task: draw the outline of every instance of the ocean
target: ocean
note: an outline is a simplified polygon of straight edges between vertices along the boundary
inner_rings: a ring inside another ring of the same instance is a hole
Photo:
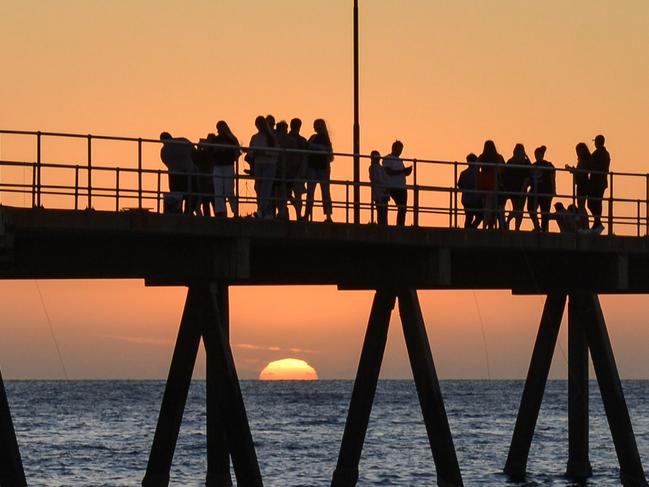
[[[164,388],[164,381],[5,381],[28,483],[35,486],[138,486],[144,474]],[[441,385],[465,486],[569,486],[576,485],[564,476],[567,458],[567,381],[549,381],[531,450],[526,483],[512,484],[502,473],[523,387],[523,381],[442,381]],[[335,467],[353,383],[348,381],[281,382],[243,381],[242,390],[265,486],[289,487],[328,486]],[[435,471],[413,381],[380,381],[361,460],[359,486],[436,486]],[[205,406],[205,382],[193,381],[173,463],[171,486],[203,486],[206,468]],[[596,383],[590,382],[591,431],[590,435],[593,476],[584,486],[619,486],[618,463]],[[623,385],[641,457],[645,466],[649,465],[649,381],[624,381]]]

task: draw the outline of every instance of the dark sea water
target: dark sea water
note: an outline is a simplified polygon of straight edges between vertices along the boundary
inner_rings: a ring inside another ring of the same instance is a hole
[[[162,381],[7,381],[6,386],[29,485],[58,486],[139,486],[145,470],[164,386]],[[527,483],[512,484],[501,473],[505,461],[523,386],[522,381],[443,381],[442,387],[459,460],[466,486],[566,486],[575,485],[563,477],[567,456],[567,382],[554,380],[548,386],[531,451]],[[265,486],[327,486],[336,463],[352,386],[350,381],[290,382],[252,382],[241,383]],[[361,462],[360,486],[436,486],[434,467],[414,386],[411,381],[381,381],[377,394]],[[172,470],[172,485],[202,486],[206,469],[205,452],[205,383],[198,381],[192,385]],[[591,381],[591,459],[594,475],[586,486],[619,486],[618,464],[596,384]],[[649,381],[624,381],[624,387],[641,457],[649,466]]]

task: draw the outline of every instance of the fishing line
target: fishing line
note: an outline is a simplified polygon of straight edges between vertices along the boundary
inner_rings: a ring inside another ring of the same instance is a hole
[[[483,343],[486,364],[488,380],[491,380],[490,363],[489,355],[488,350],[485,327],[477,296],[475,291],[472,291],[473,296],[480,324],[481,332]]]
[[[65,366],[60,348],[55,334],[53,325],[48,311],[43,297],[41,289],[37,280],[34,280],[35,285],[38,293],[44,314],[49,327],[50,332],[57,354],[65,379],[69,381],[69,377]]]

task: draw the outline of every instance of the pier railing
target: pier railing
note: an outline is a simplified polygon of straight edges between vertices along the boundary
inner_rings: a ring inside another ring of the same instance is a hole
[[[57,208],[81,210],[90,209],[113,211],[139,210],[157,212],[164,212],[164,195],[169,192],[167,170],[160,160],[161,141],[156,139],[32,131],[0,130],[0,204],[12,206]],[[408,179],[407,226],[463,227],[465,214],[457,181],[468,163],[417,158],[402,158],[405,164],[414,167]],[[603,211],[602,220],[609,234],[649,236],[649,174],[610,171],[607,175],[608,187],[602,200]],[[353,198],[355,183],[351,178],[353,153],[334,152],[330,182],[334,221],[352,223],[354,206]],[[239,203],[238,217],[253,214],[256,208],[255,178],[244,172],[244,163],[241,157],[235,167],[235,193]],[[552,202],[563,202],[565,206],[577,202],[574,181],[574,171],[556,165],[556,193]],[[361,163],[365,162],[364,178],[358,183],[361,196],[360,206],[361,223],[374,223],[375,215],[368,175],[369,155],[361,154]],[[314,220],[321,219],[322,198],[319,187],[314,202]],[[213,197],[212,193],[202,193],[189,182],[188,192],[194,197]],[[501,189],[496,194],[501,200],[513,196],[527,196],[527,193],[506,192]],[[525,206],[523,230],[533,229]],[[264,149],[286,154],[290,152],[314,153],[292,149]],[[213,175],[196,171],[191,176],[208,178]],[[285,179],[279,173],[275,182],[299,182]],[[224,148],[217,144],[200,143],[205,147]],[[476,191],[478,195],[485,196],[496,191]],[[282,195],[274,194],[273,199],[285,199]],[[390,204],[391,215],[397,208]],[[496,173],[505,166],[498,164]],[[249,148],[241,146],[243,152]]]

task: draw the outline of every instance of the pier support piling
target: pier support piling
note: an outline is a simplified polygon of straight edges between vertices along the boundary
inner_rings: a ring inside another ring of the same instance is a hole
[[[356,487],[359,475],[359,463],[376,389],[381,365],[387,340],[389,323],[397,296],[399,300],[399,309],[412,370],[437,473],[437,486],[442,487],[464,487],[448,421],[416,290],[412,289],[378,289],[375,294],[365,337],[340,451],[337,466],[332,479],[331,487]]]
[[[547,296],[528,372],[524,390],[504,472],[514,479],[520,480],[525,477],[529,452],[548,376],[566,302],[566,293],[554,293]]]
[[[227,448],[231,456],[238,485],[249,487],[262,487],[263,484],[255,450],[236,371],[234,360],[227,336],[222,325],[222,313],[219,306],[219,292],[216,285],[200,285],[202,307],[203,337],[210,370],[210,377],[217,377],[219,388],[217,396],[217,407],[220,412],[227,440]]]
[[[166,487],[169,483],[171,465],[201,337],[205,345],[207,376],[206,386],[208,471],[205,484],[212,487],[226,487],[232,485],[229,462],[231,456],[238,485],[249,487],[263,487],[263,485],[228,337],[228,308],[227,289],[225,285],[200,282],[190,285],[162,404],[146,474],[141,485],[145,487]]]
[[[578,294],[574,293],[570,296],[568,308],[568,441],[568,460],[566,472],[567,476],[576,479],[584,479],[592,475],[592,470],[589,459],[589,363],[588,346],[586,338],[586,326],[587,316],[584,309],[584,302]]]
[[[3,380],[0,372],[0,486],[5,487],[26,487],[27,484],[18,445],[12,420]]]
[[[438,380],[421,310],[416,290],[408,289],[399,292],[399,309],[411,366],[436,468],[439,486],[458,487],[463,485],[461,474]]]
[[[640,458],[604,318],[597,294],[585,291],[572,291],[570,295],[568,310],[569,384],[569,456],[566,475],[580,480],[593,474],[589,460],[588,375],[588,352],[590,351],[602,398],[620,466],[620,476],[624,487],[648,487]],[[515,480],[520,480],[525,476],[528,453],[537,419],[566,300],[566,294],[551,294],[547,297],[540,328],[535,346],[505,469],[505,473]]]
[[[586,329],[586,334],[605,410],[615,447],[620,467],[620,474],[622,482],[625,487],[647,487],[648,483],[645,477],[621,384],[620,379],[599,300],[596,294],[580,296],[584,301],[583,307],[588,319]]]
[[[219,411],[218,396],[220,390],[224,390],[224,385],[218,374],[214,374],[215,366],[210,362],[216,359],[213,353],[206,354],[206,407],[207,453],[207,466],[206,487],[232,487],[232,480],[230,470],[230,461],[225,434],[225,426],[223,422],[221,412]],[[218,292],[218,300],[220,315],[220,323],[225,338],[229,343],[229,289],[227,284],[217,284]]]
[[[201,334],[198,315],[199,297],[195,289],[190,287],[188,291],[185,305],[163,398],[158,421],[145,476],[142,483],[142,487],[165,487],[169,485],[171,466],[179,432],[199,346]]]
[[[395,304],[396,294],[392,291],[378,290],[375,294],[354,386],[336,469],[331,483],[331,487],[354,487],[358,480],[359,471],[358,467],[377,385],[381,365],[387,340],[390,317]]]

